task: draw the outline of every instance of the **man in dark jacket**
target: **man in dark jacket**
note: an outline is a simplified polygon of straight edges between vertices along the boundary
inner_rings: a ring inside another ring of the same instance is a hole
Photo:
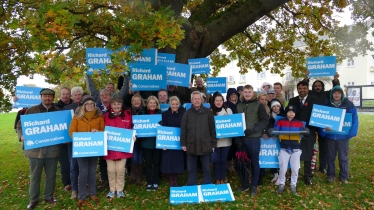
[[[187,185],[197,185],[197,161],[199,156],[202,163],[203,171],[203,184],[208,184],[212,183],[212,180],[210,170],[210,155],[215,147],[217,146],[217,142],[216,135],[213,112],[209,109],[202,106],[203,96],[202,98],[202,93],[198,91],[193,91],[191,97],[192,107],[186,111],[182,119],[181,128],[181,136],[180,143],[183,149],[187,154],[188,181]]]
[[[304,183],[310,186],[312,185],[312,181],[313,176],[311,167],[311,163],[313,152],[313,148],[316,141],[316,137],[315,132],[316,132],[316,128],[312,126],[309,126],[309,122],[312,109],[314,104],[318,104],[319,100],[312,96],[308,95],[309,91],[308,84],[304,79],[297,84],[297,90],[299,95],[289,100],[289,104],[296,106],[296,109],[299,110],[296,114],[296,119],[306,122],[306,127],[310,130],[310,135],[307,137],[303,137],[301,141],[301,146],[302,152],[300,160],[304,162]]]
[[[257,101],[257,96],[253,89],[252,85],[247,85],[243,87],[243,92],[241,96],[241,103],[237,105],[237,109],[238,113],[245,113],[245,118],[246,126],[245,135],[242,139],[241,143],[247,152],[249,157],[251,160],[252,173],[251,190],[251,196],[255,196],[257,193],[258,182],[260,173],[259,156],[261,143],[260,138],[262,135],[262,131],[267,127],[268,123],[269,117],[263,104]],[[246,176],[243,181],[241,189],[238,190],[241,192],[249,190],[249,183],[248,176]]]
[[[60,91],[60,98],[57,103],[56,106],[60,108],[61,109],[63,109],[63,107],[72,103],[73,103],[73,100],[71,98],[71,91],[70,89],[66,87],[62,87]]]

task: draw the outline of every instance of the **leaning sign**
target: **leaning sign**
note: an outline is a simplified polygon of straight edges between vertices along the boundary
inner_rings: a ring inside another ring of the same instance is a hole
[[[336,56],[326,56],[324,57],[319,57],[307,58],[307,68],[309,72],[310,72],[309,77],[330,76],[334,76],[336,72]]]
[[[226,115],[214,116],[214,120],[216,129],[216,134],[217,138],[238,137],[244,136],[244,132],[246,128],[244,113],[239,113],[241,114],[234,114]]]
[[[102,156],[106,156],[107,154],[107,132],[105,131],[103,132],[73,132],[73,144],[72,142],[73,155],[72,153],[73,158],[88,157]]]
[[[16,90],[15,94],[18,99],[14,103],[14,107],[17,108],[27,108],[32,106],[37,105],[41,103],[40,92],[43,89],[38,87],[17,86],[16,85]]]
[[[314,104],[312,110],[311,116],[310,118],[309,125],[317,127],[324,128],[328,127],[332,130],[337,131],[342,131],[345,116],[346,110],[344,109],[336,108],[325,106],[318,105]]]

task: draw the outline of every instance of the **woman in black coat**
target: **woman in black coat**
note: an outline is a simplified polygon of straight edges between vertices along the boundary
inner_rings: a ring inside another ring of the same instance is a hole
[[[183,150],[169,150],[165,149],[162,151],[161,166],[161,172],[169,175],[169,182],[171,187],[178,186],[178,175],[184,172],[185,155]],[[180,129],[182,119],[185,111],[180,105],[180,101],[177,96],[173,96],[169,98],[170,108],[166,111],[162,113],[162,125],[170,127],[179,127]]]

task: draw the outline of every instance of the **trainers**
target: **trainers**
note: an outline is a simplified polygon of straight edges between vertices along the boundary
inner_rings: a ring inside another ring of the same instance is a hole
[[[152,185],[147,185],[146,190],[147,191],[151,191],[153,187]]]
[[[153,184],[153,188],[152,189],[153,191],[157,191],[158,189],[158,184]]]
[[[107,193],[107,198],[113,198],[115,195],[115,193],[111,191],[109,191],[108,195]]]
[[[330,183],[334,182],[334,178],[333,177],[329,177],[325,180]]]
[[[125,197],[125,195],[123,191],[117,191],[117,198]]]
[[[77,191],[72,191],[71,195],[71,199],[76,199],[77,197]]]
[[[286,185],[280,184],[278,188],[277,193],[279,194],[283,193],[285,186]]]
[[[253,196],[257,195],[257,187],[252,187],[251,190],[251,196]]]
[[[340,179],[340,182],[344,184],[347,184],[348,182],[348,180],[346,179]]]
[[[296,186],[292,185],[291,186],[290,188],[292,193],[296,195],[297,193]]]
[[[240,193],[245,192],[249,190],[249,188],[244,188],[242,187],[238,189],[237,192]]]

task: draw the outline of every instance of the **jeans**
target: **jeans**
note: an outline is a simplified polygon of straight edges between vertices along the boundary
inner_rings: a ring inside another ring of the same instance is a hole
[[[249,158],[251,159],[252,177],[251,183],[251,187],[254,188],[258,186],[258,182],[260,173],[259,156],[261,143],[260,141],[260,137],[249,137],[251,138],[242,141],[242,145],[247,153]],[[245,183],[242,183],[242,188],[245,189],[249,187],[249,178],[250,177],[246,176],[243,181]]]
[[[64,186],[71,185],[70,176],[70,165],[68,148],[67,144],[61,144],[60,147],[60,154],[59,159],[61,176],[62,178],[62,182]]]
[[[67,144],[68,150],[68,155],[70,163],[70,179],[71,183],[72,191],[78,191],[78,183],[79,169],[78,165],[77,158],[72,158],[72,144]]]
[[[197,177],[197,162],[199,156],[200,158],[203,169],[203,183],[201,184],[210,184],[212,183],[212,179],[210,171],[210,155],[191,155],[187,154],[187,164],[188,176],[188,180],[187,185],[196,185],[198,184]]]
[[[132,160],[132,164],[143,164],[143,151],[141,147],[140,143],[141,142],[137,143],[138,142],[134,143],[133,152]]]
[[[158,184],[159,184],[160,180],[160,163],[161,151],[163,150],[157,149],[149,149],[143,148],[144,158],[145,158],[146,170],[146,175],[147,185]]]
[[[340,167],[339,178],[342,179],[348,179],[348,162],[349,144],[349,140],[336,140],[326,139],[327,147],[327,162],[328,166],[327,173],[328,177],[336,178],[335,177],[335,162],[336,156],[338,153],[339,169]]]
[[[230,150],[230,146],[228,147],[219,147],[215,149],[215,152],[218,154],[219,160],[217,163],[213,164],[214,170],[214,175],[216,180],[225,180],[226,178],[226,174],[227,158]]]
[[[88,196],[92,196],[96,195],[96,175],[97,157],[85,157],[83,158],[77,158],[77,161],[79,166],[80,174],[79,172],[78,185],[78,199],[81,200],[85,200],[87,192],[86,193],[87,187],[88,184]]]
[[[43,196],[45,200],[49,200],[53,198],[53,194],[55,189],[56,181],[56,175],[58,158],[29,158],[30,168],[30,186],[29,190],[30,198],[30,202],[37,202],[39,199],[40,189],[40,185],[43,168],[44,168],[45,175],[44,196]]]

